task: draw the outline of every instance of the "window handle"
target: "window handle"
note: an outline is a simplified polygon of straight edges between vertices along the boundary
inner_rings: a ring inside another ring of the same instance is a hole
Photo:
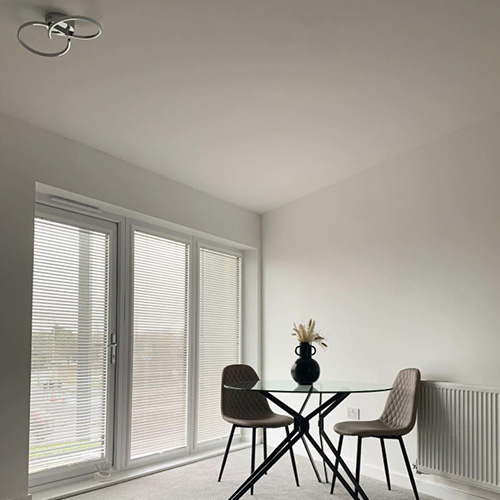
[[[110,364],[114,365],[116,364],[117,354],[117,336],[115,332],[111,334],[111,342],[109,345],[110,358],[109,360]]]

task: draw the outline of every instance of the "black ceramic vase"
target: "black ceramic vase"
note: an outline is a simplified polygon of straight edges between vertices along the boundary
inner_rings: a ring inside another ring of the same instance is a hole
[[[312,357],[316,352],[316,348],[307,342],[301,342],[299,346],[296,347],[295,352],[299,357],[292,366],[291,371],[292,378],[300,385],[311,385],[319,379],[320,373],[320,369],[319,365]]]

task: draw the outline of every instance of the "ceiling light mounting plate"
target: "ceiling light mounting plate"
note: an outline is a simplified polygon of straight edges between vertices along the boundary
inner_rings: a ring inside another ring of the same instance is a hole
[[[55,12],[51,12],[46,14],[45,18],[45,22],[48,27],[48,35],[51,39],[53,35],[58,36],[62,36],[68,38],[72,38],[75,32],[75,22],[72,20],[68,20],[65,18],[69,17],[63,14]]]

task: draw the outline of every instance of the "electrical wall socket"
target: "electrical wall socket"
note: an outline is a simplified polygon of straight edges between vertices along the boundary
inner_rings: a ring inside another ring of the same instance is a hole
[[[360,409],[358,408],[354,408],[348,407],[347,410],[347,418],[353,420],[359,420],[360,418]]]

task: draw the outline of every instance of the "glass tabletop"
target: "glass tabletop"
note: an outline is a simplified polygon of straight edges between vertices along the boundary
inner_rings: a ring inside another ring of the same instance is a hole
[[[388,391],[393,388],[389,385],[365,382],[337,381],[325,381],[317,382],[312,385],[300,385],[292,380],[259,380],[261,381],[238,382],[234,382],[224,385],[225,388],[237,390],[268,392],[289,393],[362,393],[381,392]]]

